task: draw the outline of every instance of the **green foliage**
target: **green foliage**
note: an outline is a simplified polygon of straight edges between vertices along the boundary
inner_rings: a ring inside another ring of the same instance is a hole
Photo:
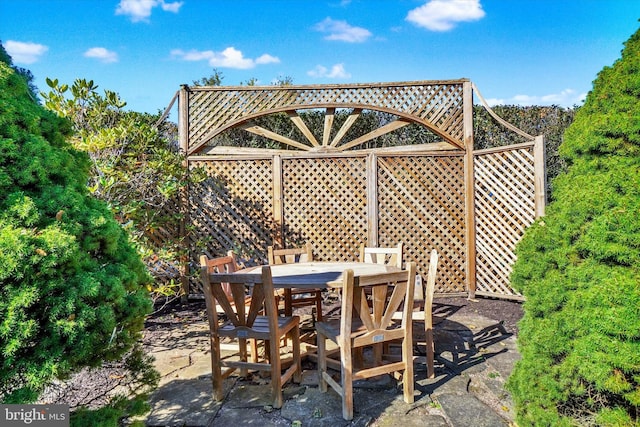
[[[0,400],[9,403],[33,402],[45,386],[55,378],[63,378],[83,367],[100,365],[104,360],[117,360],[129,351],[138,338],[146,315],[150,310],[150,301],[145,287],[149,278],[126,233],[114,219],[106,204],[90,196],[86,187],[90,165],[89,158],[69,145],[65,139],[71,130],[69,123],[46,111],[30,97],[27,82],[6,63],[0,62],[0,212]]]
[[[37,102],[37,96],[38,92],[34,82],[34,77],[30,70],[24,68],[13,66],[12,59],[6,51],[0,40],[0,62],[12,67],[17,74],[23,77],[26,82],[28,86],[29,91],[29,95],[33,100]]]
[[[214,67],[211,75],[207,77],[204,77],[198,80],[193,80],[193,85],[198,86],[220,86],[224,78],[223,73]]]
[[[573,425],[629,426],[640,425],[640,234],[640,30],[627,41],[621,58],[611,67],[604,68],[599,74],[584,106],[579,109],[559,151],[568,164],[568,169],[554,180],[554,200],[547,209],[547,215],[530,228],[517,248],[517,259],[511,281],[527,298],[518,340],[522,356],[508,382],[517,406],[519,425]]]
[[[80,407],[71,413],[70,426],[75,427],[105,427],[109,426],[120,427],[123,419],[145,414],[151,409],[148,403],[149,392],[153,391],[157,386],[160,375],[152,366],[152,358],[145,355],[138,343],[125,359],[126,377],[123,381],[128,387],[127,395],[121,394],[114,397],[107,405],[97,408]],[[140,422],[140,426],[145,425]]]
[[[552,190],[551,183],[556,176],[566,170],[566,162],[559,154],[559,147],[563,141],[563,135],[573,121],[577,109],[567,109],[557,106],[533,106],[501,105],[492,108],[498,116],[532,136],[544,135],[545,139],[546,172],[548,181],[547,192],[548,202],[552,197]],[[475,149],[481,149],[507,145],[524,142],[524,138],[520,137],[496,122],[482,106],[476,105],[474,109],[474,133]]]
[[[62,84],[56,79],[46,79],[51,92],[42,94],[46,108],[63,117],[71,119],[73,127],[72,145],[87,153],[92,161],[87,185],[91,193],[108,204],[118,220],[130,233],[138,251],[154,276],[162,276],[180,260],[182,248],[178,230],[181,218],[177,203],[179,190],[189,182],[202,178],[197,170],[188,175],[183,167],[184,155],[178,151],[175,126],[155,115],[124,111],[126,104],[114,91],[105,90],[103,95],[98,92],[98,87],[92,80],[78,79],[71,85]],[[154,299],[170,300],[178,296],[181,288],[168,281],[157,280],[151,289]]]

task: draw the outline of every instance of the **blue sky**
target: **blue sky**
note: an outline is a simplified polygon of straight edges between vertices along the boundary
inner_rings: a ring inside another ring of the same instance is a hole
[[[0,39],[16,65],[30,69],[40,90],[46,90],[45,78],[56,78],[67,84],[78,78],[91,79],[102,88],[118,92],[132,110],[154,113],[165,108],[181,85],[211,75],[214,68],[223,74],[223,85],[239,85],[255,78],[260,85],[268,85],[279,79],[291,78],[294,84],[366,83],[470,78],[490,104],[503,104],[572,106],[580,103],[599,71],[619,58],[624,43],[640,26],[640,0],[226,0],[0,0]]]

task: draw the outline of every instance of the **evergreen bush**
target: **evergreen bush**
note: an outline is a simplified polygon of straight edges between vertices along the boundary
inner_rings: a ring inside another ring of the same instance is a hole
[[[547,215],[531,226],[517,248],[517,259],[512,276],[512,285],[524,293],[526,300],[518,340],[522,356],[508,382],[517,408],[517,418],[519,426],[569,426],[578,425],[631,426],[639,424],[640,394],[640,29],[626,43],[620,59],[600,72],[583,106],[577,112],[560,148],[560,153],[567,163],[567,170],[553,181],[554,197],[547,210]]]
[[[72,148],[64,139],[72,129],[68,122],[43,109],[29,94],[28,84],[11,66],[4,51],[0,67],[0,401],[7,403],[25,403],[35,401],[44,387],[56,378],[64,378],[83,367],[100,366],[104,361],[120,359],[138,339],[151,304],[146,288],[149,278],[144,265],[105,203],[89,196],[86,184],[90,165],[87,155]]]

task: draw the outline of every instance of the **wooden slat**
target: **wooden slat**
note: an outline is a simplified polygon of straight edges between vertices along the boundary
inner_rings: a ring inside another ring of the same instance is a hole
[[[345,135],[355,122],[360,116],[362,111],[361,109],[354,109],[347,119],[345,121],[339,130],[336,134],[330,145],[330,146],[335,147],[339,144],[339,142],[343,139]]]
[[[303,134],[311,144],[311,146],[316,147],[320,145],[317,140],[306,124],[298,114],[296,110],[287,112],[290,119]]]
[[[240,128],[251,133],[269,138],[293,147],[299,148],[303,150],[307,150],[310,148],[304,144],[281,135],[266,129],[260,126],[251,123],[247,123],[243,125]]]
[[[402,119],[398,119],[390,123],[364,135],[341,146],[341,150],[346,150],[353,147],[360,145],[366,142],[375,138],[403,127],[411,123],[406,120]]]
[[[325,115],[324,125],[323,132],[323,137],[322,146],[329,146],[329,140],[333,124],[335,112],[335,108],[327,108]]]

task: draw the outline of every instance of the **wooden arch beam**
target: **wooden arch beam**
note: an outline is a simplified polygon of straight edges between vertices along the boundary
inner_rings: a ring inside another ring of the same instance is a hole
[[[312,147],[320,147],[320,145],[297,113],[298,110],[320,109],[325,108],[333,115],[336,108],[353,109],[351,114],[328,146],[335,148],[365,109],[373,111],[385,112],[398,116],[397,120],[355,140],[348,143],[349,148],[407,125],[411,123],[415,123],[426,127],[449,143],[461,150],[466,150],[465,144],[445,132],[435,124],[428,121],[394,109],[356,104],[332,104],[308,105],[299,105],[284,107],[272,108],[231,121],[210,132],[197,144],[189,150],[189,155],[195,154],[203,148],[214,137],[228,130],[235,128],[240,128],[298,148],[305,146],[302,150],[310,148],[300,142],[295,141],[258,126],[252,123],[254,119],[281,112],[285,112],[311,143]],[[452,114],[449,121],[463,120]],[[327,120],[333,121],[333,118],[329,119],[325,115],[325,132],[327,125]],[[441,110],[439,117],[443,114]],[[377,135],[373,133],[380,131]]]

